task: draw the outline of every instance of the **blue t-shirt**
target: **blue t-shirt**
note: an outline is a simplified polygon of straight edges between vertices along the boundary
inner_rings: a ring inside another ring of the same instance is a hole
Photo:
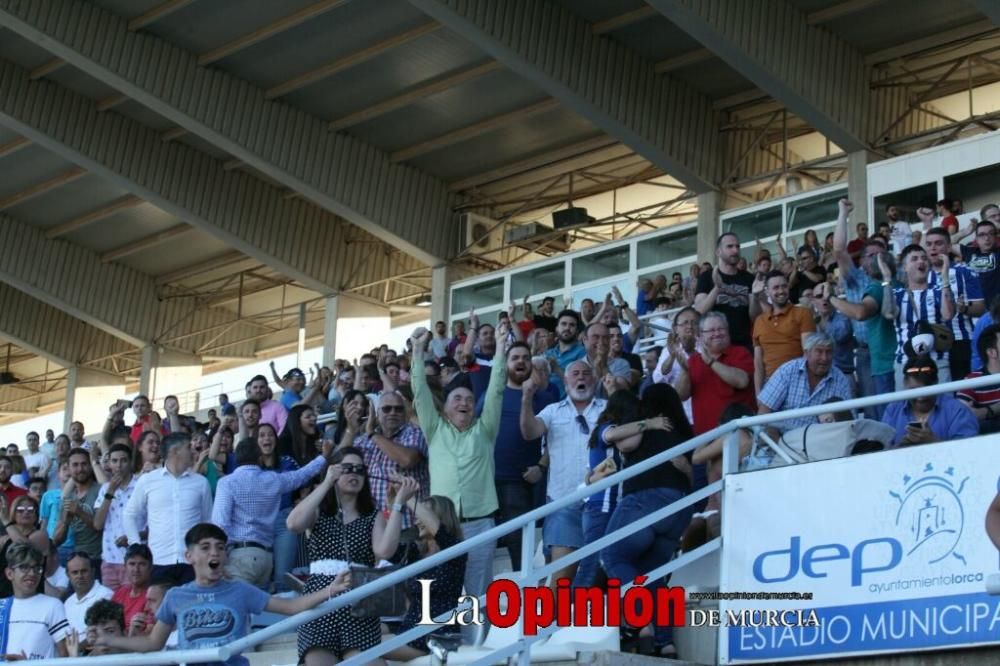
[[[494,448],[495,466],[495,479],[499,481],[513,481],[522,480],[522,475],[527,468],[538,463],[541,455],[541,439],[526,440],[522,437],[520,429],[520,412],[522,397],[522,390],[505,387],[504,389],[499,428]],[[548,405],[558,400],[558,389],[550,382],[546,390],[537,392],[533,397],[533,410],[536,415]],[[483,409],[484,399],[481,395],[477,403],[475,412],[478,417]]]
[[[605,432],[616,424],[608,422],[600,424],[597,428],[598,445],[589,448],[589,470],[592,471],[605,460],[609,457],[613,457],[617,470],[623,469],[623,463],[621,455],[616,446],[608,443],[605,438]],[[588,509],[599,509],[604,513],[609,513],[613,511],[621,492],[621,484],[616,484],[600,493],[592,494],[584,501]]]
[[[62,497],[61,499],[62,492],[61,487],[44,492],[40,505],[39,514],[40,519],[46,520],[46,530],[49,538],[53,539],[61,511]],[[67,530],[67,534],[63,544],[60,545],[60,549],[67,550],[71,550],[74,545],[74,533],[71,525]]]
[[[285,389],[282,393],[281,398],[281,403],[285,408],[285,409],[290,411],[294,405],[301,401],[301,395],[289,389]]]
[[[269,594],[245,582],[224,580],[210,587],[203,587],[194,582],[171,589],[167,593],[156,615],[157,620],[176,627],[179,649],[191,649],[210,648],[225,645],[248,634],[251,626],[251,615],[263,612],[269,600]],[[236,654],[225,662],[229,666],[248,666],[248,660]]]

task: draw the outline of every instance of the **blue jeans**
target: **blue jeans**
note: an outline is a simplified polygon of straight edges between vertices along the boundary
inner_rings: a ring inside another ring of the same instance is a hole
[[[276,592],[287,591],[288,587],[284,580],[284,574],[295,568],[300,540],[300,536],[287,531],[286,521],[293,507],[289,507],[278,511],[274,525],[273,562],[273,580],[275,584]]]
[[[872,395],[884,395],[895,391],[895,372],[890,372],[872,376],[872,380],[874,388]],[[868,417],[881,421],[887,406],[885,403],[878,405],[873,405],[870,409],[874,410],[874,417]],[[866,408],[866,417],[867,413],[869,408]]]
[[[873,378],[871,374],[871,364],[870,349],[867,347],[855,347],[855,374],[857,382],[857,397],[865,397],[877,394],[875,388]],[[869,406],[864,408],[864,412],[865,418],[876,420],[880,420],[881,415],[877,413],[875,406]]]
[[[600,505],[595,506],[585,505],[583,514],[584,546],[592,543],[605,535],[607,526],[611,518],[612,512],[603,512]],[[573,587],[587,587],[595,585],[600,577],[600,551],[580,561],[573,583]]]
[[[688,507],[632,534],[605,548],[601,554],[601,561],[609,578],[617,578],[624,585],[632,582],[637,575],[647,573],[669,561],[678,547],[682,533],[689,523],[694,508]],[[677,489],[665,488],[653,488],[638,491],[621,497],[605,531],[609,533],[630,524],[683,497],[685,493]],[[663,645],[671,642],[671,632],[669,627],[655,627],[656,644]],[[663,586],[661,579],[647,584],[652,587]]]

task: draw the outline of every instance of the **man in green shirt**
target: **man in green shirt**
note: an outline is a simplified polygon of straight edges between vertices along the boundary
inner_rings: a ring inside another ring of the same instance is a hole
[[[860,302],[853,302],[843,297],[834,295],[829,297],[830,304],[851,319],[866,322],[866,343],[869,349],[871,379],[875,395],[894,392],[895,388],[895,355],[897,339],[894,323],[896,311],[893,290],[895,283],[894,277],[896,270],[894,258],[888,251],[881,251],[871,241],[865,246],[862,264],[870,280]],[[887,405],[874,405],[873,409],[875,418],[880,421]],[[828,284],[823,288],[829,290]]]
[[[437,411],[426,377],[424,364],[431,333],[422,327],[414,331],[411,339],[413,352],[411,383],[419,424],[427,440],[432,495],[442,495],[451,499],[460,515],[463,535],[467,539],[495,527],[493,515],[498,508],[494,476],[494,445],[499,427],[506,376],[506,354],[509,346],[508,323],[501,323],[496,333],[497,347],[480,418],[475,418],[475,395],[465,386],[454,387],[443,396],[444,402],[441,412]],[[469,552],[464,583],[467,594],[478,596],[484,595],[493,573],[495,541]]]

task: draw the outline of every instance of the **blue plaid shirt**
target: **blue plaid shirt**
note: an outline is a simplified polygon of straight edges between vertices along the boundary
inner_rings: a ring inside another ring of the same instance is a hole
[[[855,265],[842,279],[846,300],[852,303],[862,303],[865,292],[872,279],[862,270]],[[866,322],[852,319],[850,320],[855,340],[867,344],[867,331]]]
[[[281,496],[298,489],[323,472],[326,462],[321,454],[303,468],[288,472],[279,472],[263,469],[257,465],[242,465],[232,473],[219,480],[211,520],[226,532],[230,542],[255,542],[270,548],[274,541],[274,525],[281,501]]]
[[[823,404],[828,400],[835,397],[844,400],[852,399],[853,394],[849,380],[837,367],[832,366],[828,374],[816,385],[815,389],[810,390],[805,358],[798,358],[785,363],[773,374],[761,391],[758,401],[776,412]],[[782,432],[815,423],[817,417],[801,417],[780,422],[775,425]]]

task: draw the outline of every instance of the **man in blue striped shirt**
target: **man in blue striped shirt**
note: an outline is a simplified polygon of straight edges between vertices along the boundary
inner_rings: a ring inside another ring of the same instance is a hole
[[[948,255],[941,256],[942,265],[939,282],[932,287],[929,283],[930,263],[927,253],[923,247],[914,244],[905,247],[900,258],[907,285],[894,289],[893,294],[896,308],[895,325],[897,341],[896,362],[896,390],[902,390],[903,382],[902,368],[906,360],[905,344],[917,331],[917,322],[923,320],[933,324],[948,324],[955,314],[954,296],[951,287],[951,274]],[[948,351],[936,352],[930,354],[938,367],[938,379],[943,383],[951,380]]]
[[[974,326],[973,318],[983,314],[985,310],[985,303],[978,277],[961,261],[950,266],[948,283],[950,284],[956,312],[950,323],[955,339],[949,354],[950,375],[954,378],[963,378],[971,372],[971,362],[972,350],[971,343]],[[929,275],[928,283],[932,288],[941,281],[942,273],[945,269],[943,263],[948,256],[951,249],[951,240],[949,232],[941,227],[934,227],[925,232],[924,243],[933,270]]]

